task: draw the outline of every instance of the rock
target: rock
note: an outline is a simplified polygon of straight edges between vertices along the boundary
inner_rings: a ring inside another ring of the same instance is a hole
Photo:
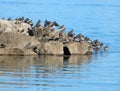
[[[0,48],[5,48],[6,47],[5,44],[1,43],[0,46]]]
[[[64,54],[63,49],[63,43],[61,42],[54,41],[50,41],[45,43],[44,43],[40,46],[39,47],[39,55],[43,54],[56,55],[63,55]]]
[[[37,45],[39,43],[40,44],[38,41],[27,35],[23,35],[23,34],[16,32],[3,32],[5,33],[1,34],[0,39],[0,43],[5,46],[4,47],[3,49],[1,46],[0,51],[4,51],[0,53],[2,56],[2,54],[5,55],[35,55],[37,54],[30,49],[32,47],[30,46]]]
[[[63,32],[60,32],[59,35],[60,40],[58,41],[65,43],[66,43],[70,42],[67,34]]]
[[[0,55],[11,55],[20,56],[24,56],[37,55],[36,53],[29,49],[24,50],[19,48],[0,48]]]
[[[57,39],[55,38],[59,38],[59,32],[55,30],[51,32],[49,36],[51,37],[49,38]]]
[[[4,32],[14,32],[12,31],[17,32],[19,32],[24,34],[28,34],[28,29],[31,29],[31,26],[29,24],[25,23],[16,23],[16,21],[14,20],[8,20],[10,21],[4,20],[0,20],[0,28],[4,28]]]
[[[19,24],[15,24],[14,29],[15,27],[15,31],[16,30],[19,32],[23,34],[27,34],[28,36],[28,29],[31,29],[31,26],[29,24],[25,23],[21,23]]]
[[[86,43],[72,42],[70,43],[66,43],[64,46],[64,53],[65,55],[76,54],[85,54],[89,51],[88,48],[90,45],[91,44]]]
[[[72,29],[70,32],[66,33],[65,31],[66,29],[64,25],[60,26],[56,21],[53,22],[46,20],[44,25],[42,27],[40,19],[34,27],[33,26],[32,20],[28,19],[30,18],[24,19],[24,17],[21,17],[13,21],[10,17],[8,20],[2,19],[0,19],[0,55],[62,55],[81,54],[92,54],[92,53],[91,49],[98,48],[102,48],[103,44],[97,40],[93,41],[81,34],[75,35],[74,31]],[[108,46],[106,49],[107,50],[108,50]],[[105,48],[103,49],[105,50]]]
[[[21,49],[17,48],[3,48],[1,49],[0,50],[0,55],[23,55],[24,53]]]
[[[0,35],[6,30],[4,28],[0,28]]]
[[[37,40],[39,39],[31,38],[30,47],[32,46],[36,46],[40,44],[40,41]]]
[[[26,35],[22,35],[21,33],[15,32],[3,32],[5,33],[1,34],[0,39],[0,43],[2,43],[6,45],[6,47],[12,48],[10,47],[22,48],[26,47],[27,44],[31,42],[31,37],[30,37]]]
[[[34,55],[32,56],[39,55],[37,54],[33,51],[30,49],[26,49],[25,51],[24,49],[24,54],[22,55],[27,56],[31,56]]]
[[[49,28],[43,27],[36,27],[32,30],[34,30],[35,37],[37,38],[42,37],[49,36],[50,31]]]

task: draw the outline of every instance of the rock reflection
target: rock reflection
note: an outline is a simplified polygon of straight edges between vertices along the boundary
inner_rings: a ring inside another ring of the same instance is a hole
[[[72,74],[77,72],[79,73],[81,68],[76,69],[74,65],[82,65],[84,63],[89,63],[92,58],[92,55],[80,55],[62,56],[53,56],[49,55],[45,56],[46,55],[43,55],[39,56],[0,56],[0,77],[5,79],[0,79],[0,85],[9,86],[17,87],[21,88],[31,86],[56,86],[56,84],[62,86],[57,82],[62,82],[63,78],[65,81],[65,79],[73,77]],[[70,67],[73,66],[72,69],[70,68],[69,67],[70,64]],[[65,84],[63,84],[67,86],[69,85]],[[70,76],[72,77],[69,77]],[[57,78],[59,79],[56,79]]]
[[[70,56],[65,56],[64,59],[65,63],[67,60],[68,64],[76,64],[89,63],[92,58],[92,55],[72,55]]]
[[[17,71],[14,69],[20,69],[20,71],[26,71],[30,70],[29,68],[33,66],[33,67],[37,67],[52,68],[63,68],[65,64],[76,64],[89,63],[92,58],[92,55],[79,55],[63,56],[54,56],[46,55],[48,56],[42,55],[40,56],[0,56],[0,69],[5,69],[3,68],[7,69],[2,71]],[[10,70],[11,69],[13,70]]]
[[[0,56],[0,68],[3,69],[1,68],[5,69],[3,68],[7,69],[4,71],[9,71],[11,68],[14,72],[16,70],[14,69],[20,68],[22,71],[23,68],[27,68],[29,66],[33,65],[33,61],[32,61],[34,57],[33,56],[31,60],[31,57],[15,56]],[[26,70],[28,69],[23,69]]]
[[[13,72],[12,77],[25,77],[42,78],[46,78],[57,75],[61,74],[59,72],[60,69],[68,70],[71,65],[73,65],[75,66],[71,68],[73,68],[78,66],[84,63],[89,63],[92,58],[92,55],[79,55],[63,56],[54,56],[46,55],[48,56],[42,55],[40,56],[0,56],[0,76],[2,76],[7,73],[8,73],[8,77],[9,76],[9,72]]]

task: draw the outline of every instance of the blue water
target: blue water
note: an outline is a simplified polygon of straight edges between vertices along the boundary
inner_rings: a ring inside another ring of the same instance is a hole
[[[74,28],[75,34],[81,33],[93,39],[98,39],[105,44],[109,46],[109,51],[105,53],[102,49],[98,53],[91,56],[72,56],[68,57],[56,56],[51,56],[29,57],[5,57],[7,56],[0,57],[0,91],[90,91],[88,90],[95,91],[120,91],[120,45],[119,47],[120,41],[120,0],[68,0],[53,0],[22,0],[18,1],[14,0],[0,0],[0,18],[6,18],[10,17],[14,19],[21,16],[28,17],[32,19],[34,23],[40,18],[43,24],[45,19],[53,21],[57,21],[60,25],[65,24],[67,31]]]

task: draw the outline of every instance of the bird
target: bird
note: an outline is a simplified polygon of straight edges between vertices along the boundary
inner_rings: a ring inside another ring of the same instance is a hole
[[[56,27],[59,26],[59,25],[55,20],[53,23]]]
[[[104,44],[102,43],[99,44],[101,48],[102,48]]]
[[[104,46],[104,51],[108,51],[108,46]]]
[[[59,32],[64,32],[66,28],[65,27],[63,24],[62,27],[61,25],[58,29],[61,31]]]
[[[8,21],[12,20],[10,16],[7,20],[10,20]]]
[[[44,27],[49,27],[52,22],[47,20],[45,20]]]
[[[93,41],[92,40],[92,45],[96,47],[100,46],[99,45],[99,41],[97,39]]]
[[[35,27],[40,27],[41,25],[41,23],[40,19],[39,19],[36,24]]]
[[[73,29],[68,32],[68,36],[72,37],[76,34],[74,34],[74,30]]]
[[[78,42],[81,35],[82,34],[79,34],[74,37],[74,41],[77,41]]]
[[[6,19],[4,18],[3,16],[2,20]]]
[[[26,23],[29,23],[27,22],[31,19],[27,18],[23,21]]]
[[[84,41],[84,34],[83,36],[80,32],[80,34],[76,35],[74,38],[75,41],[80,42]]]
[[[91,44],[93,42],[90,40],[91,39],[86,36],[84,39],[84,41]]]
[[[32,20],[29,20],[28,24],[32,26],[33,26],[33,24]]]
[[[22,21],[20,22],[24,22],[24,17],[20,17],[17,19],[16,20]]]

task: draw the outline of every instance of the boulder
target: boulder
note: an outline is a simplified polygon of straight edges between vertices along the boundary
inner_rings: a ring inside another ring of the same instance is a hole
[[[31,26],[29,24],[25,23],[21,23],[19,24],[15,24],[14,29],[15,27],[15,31],[16,29],[18,33],[19,32],[23,34],[27,34],[28,36],[28,29],[31,29]]]
[[[1,34],[0,39],[0,43],[2,43],[6,45],[6,47],[12,48],[10,47],[24,48],[26,45],[27,44],[31,41],[31,38],[28,36],[22,35],[21,33],[15,32],[3,32],[5,33]]]
[[[1,56],[2,54],[5,55],[36,55],[36,54],[33,50],[32,52],[31,46],[35,45],[40,44],[38,41],[27,35],[24,35],[20,33],[16,32],[5,32],[1,34],[0,37],[0,41],[1,45],[4,45],[3,47],[1,46],[0,49],[1,53],[0,51]]]
[[[62,42],[54,41],[50,41],[46,42],[41,45],[40,44],[38,48],[39,52],[40,56],[42,54],[57,55],[63,55],[64,54],[63,49],[63,43]]]
[[[16,23],[16,21],[14,20],[6,21],[8,20],[2,20],[1,18],[0,23],[0,28],[3,28],[4,30],[4,32],[14,32],[12,31],[17,32],[19,32],[24,34],[28,34],[28,29],[31,29],[31,26],[29,24],[25,23]]]
[[[34,27],[34,29],[33,29],[35,33],[34,33],[36,38],[42,37],[49,36],[50,32],[50,29],[45,27]]]
[[[0,48],[0,55],[23,55],[24,53],[21,49],[17,48]]]
[[[0,55],[13,55],[20,56],[24,56],[37,55],[37,54],[30,49],[25,49],[25,50],[18,48],[0,48]]]
[[[25,49],[27,50],[22,50],[24,51],[23,55],[26,56],[33,56],[37,55],[35,52],[30,49]]]
[[[0,55],[63,55],[80,54],[91,54],[92,52],[90,49],[93,45],[98,47],[98,41],[96,42],[95,40],[92,44],[91,41],[89,39],[80,34],[79,34],[78,38],[79,40],[76,41],[76,36],[74,36],[74,33],[72,29],[68,34],[65,32],[65,28],[64,25],[60,27],[57,27],[55,22],[53,22],[47,21],[47,27],[45,24],[45,26],[40,25],[40,21],[38,21],[37,25],[33,27],[32,25],[27,22],[32,22],[27,18],[25,21],[24,18],[20,18],[20,19],[13,20],[9,19],[8,20],[0,19]],[[80,41],[80,37],[82,37],[82,40]],[[87,42],[90,41],[90,43]],[[46,24],[46,22],[44,23]]]
[[[57,39],[55,38],[59,38],[59,32],[56,30],[53,31],[49,34],[50,38]]]
[[[87,43],[73,42],[68,42],[70,43],[66,43],[64,46],[64,53],[65,55],[78,54],[86,54],[89,50],[89,46],[91,45]]]

